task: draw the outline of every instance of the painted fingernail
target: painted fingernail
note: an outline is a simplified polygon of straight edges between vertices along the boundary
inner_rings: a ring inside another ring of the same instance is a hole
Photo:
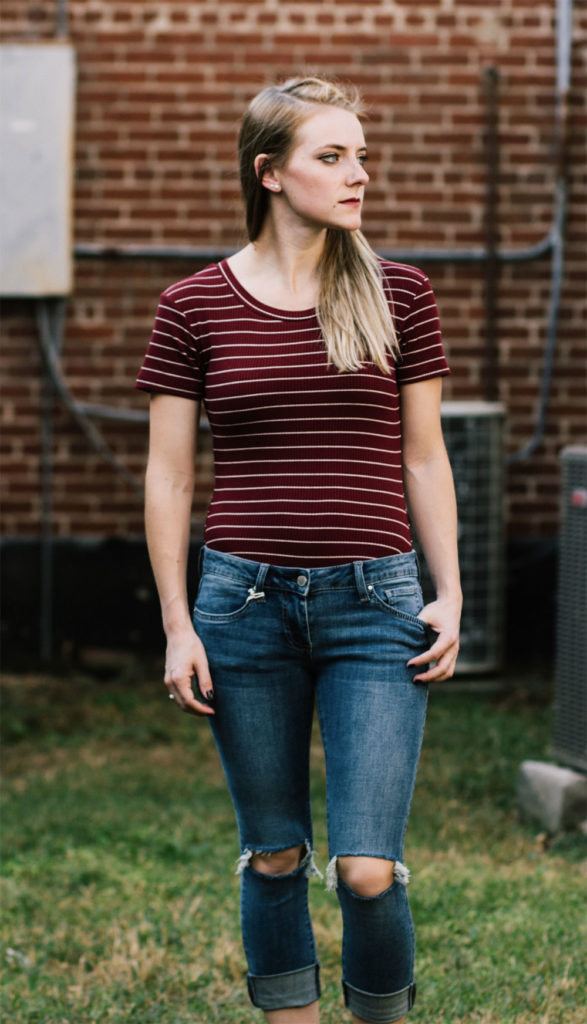
[[[206,693],[206,698],[209,700],[213,700],[214,694],[212,690],[208,690]]]

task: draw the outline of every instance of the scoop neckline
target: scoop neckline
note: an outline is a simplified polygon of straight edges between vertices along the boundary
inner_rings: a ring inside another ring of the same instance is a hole
[[[220,261],[219,266],[226,279],[238,297],[253,309],[266,313],[280,319],[305,319],[316,316],[316,308],[312,307],[298,310],[289,310],[271,306],[263,302],[252,295],[247,290],[241,283],[232,270],[228,262],[228,256]]]

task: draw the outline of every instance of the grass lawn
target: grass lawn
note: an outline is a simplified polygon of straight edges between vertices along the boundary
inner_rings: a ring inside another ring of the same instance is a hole
[[[262,1019],[246,997],[238,918],[238,879],[233,875],[238,849],[231,807],[207,725],[183,715],[167,700],[156,667],[134,665],[116,678],[9,676],[4,680],[4,740],[2,925],[3,1019],[7,1024],[251,1024]],[[515,796],[516,772],[522,759],[548,759],[550,715],[544,689],[535,692],[519,689],[505,698],[435,693],[431,697],[428,727],[404,858],[412,872],[410,895],[418,936],[418,999],[409,1024],[586,1024],[583,839],[578,833],[549,838],[518,818]],[[348,1019],[342,1007],[339,976],[340,922],[336,898],[315,878],[311,885],[312,908],[322,964],[322,1024],[340,1024]],[[313,797],[319,865],[327,861],[323,772],[318,736],[313,751]]]

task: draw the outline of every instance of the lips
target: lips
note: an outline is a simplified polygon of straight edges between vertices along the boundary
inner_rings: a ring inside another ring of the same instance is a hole
[[[353,198],[342,201],[341,202],[342,205],[348,205],[359,206],[361,202],[361,200],[357,198]]]

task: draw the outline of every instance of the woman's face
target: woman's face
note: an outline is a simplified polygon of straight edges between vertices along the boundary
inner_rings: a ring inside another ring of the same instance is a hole
[[[322,228],[333,227],[350,230],[358,229],[361,224],[361,211],[365,185],[370,179],[364,168],[367,152],[361,123],[353,112],[334,107],[324,107],[308,117],[297,131],[294,145],[286,165],[271,172],[271,181],[277,184],[274,193],[296,217],[309,226]]]

